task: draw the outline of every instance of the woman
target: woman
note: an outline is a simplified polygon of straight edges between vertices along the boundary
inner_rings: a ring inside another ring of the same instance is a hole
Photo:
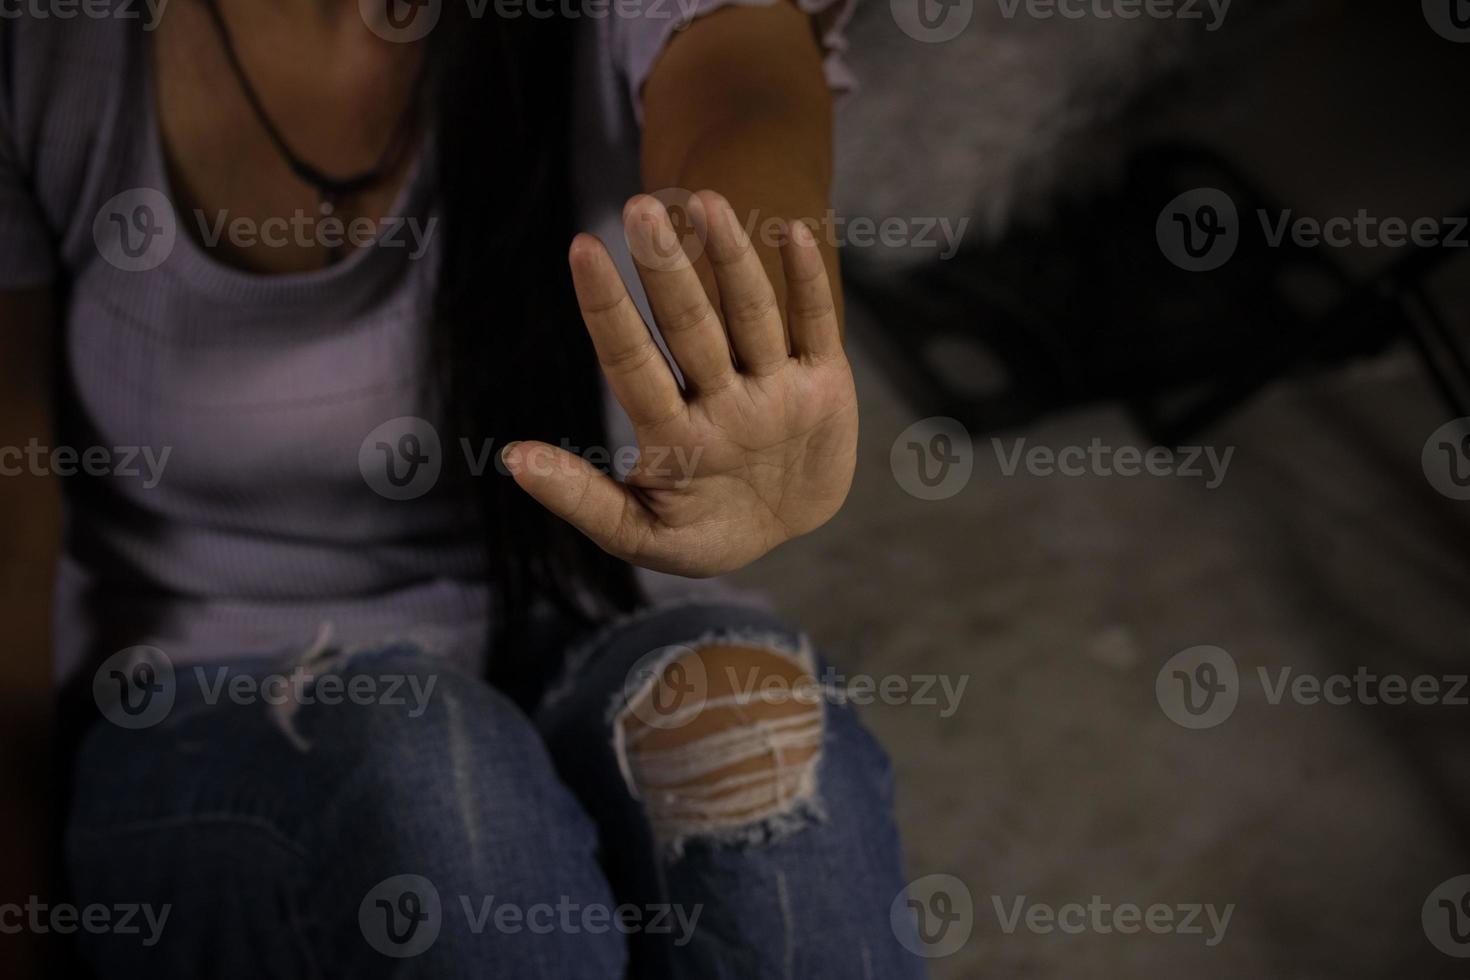
[[[48,496],[61,474],[67,519],[56,579],[57,675],[100,707],[74,754],[64,854],[75,905],[141,909],[140,930],[82,929],[75,945],[98,976],[907,977],[920,972],[889,912],[902,887],[885,758],[843,705],[815,690],[816,659],[800,636],[756,608],[712,600],[648,603],[632,568],[696,578],[733,570],[833,516],[855,465],[856,409],[834,301],[835,260],[800,221],[825,213],[835,10],[730,3],[530,6],[399,0],[176,0],[162,9],[119,3],[78,19],[29,14],[0,26],[0,358],[7,372],[6,446],[46,445],[5,488],[11,562],[52,554]],[[607,446],[598,368],[640,453],[619,480],[590,451]],[[34,586],[9,586],[5,597],[28,650],[45,650]],[[661,200],[637,190],[715,187],[681,203],[695,233],[681,238]],[[678,376],[638,314],[640,284]],[[10,667],[20,690],[36,686],[35,653]],[[50,345],[60,348],[56,390],[45,387]],[[34,701],[24,700],[11,731],[34,722]],[[789,234],[747,238],[746,219]]]

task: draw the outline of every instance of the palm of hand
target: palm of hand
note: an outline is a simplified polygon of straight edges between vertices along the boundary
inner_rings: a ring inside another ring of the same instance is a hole
[[[723,324],[678,242],[663,206],[650,197],[634,199],[625,217],[643,284],[663,336],[686,381],[682,390],[640,316],[603,245],[589,236],[578,236],[570,257],[581,308],[611,390],[632,419],[640,448],[639,461],[621,484],[574,455],[542,443],[519,443],[506,450],[506,463],[521,486],[612,554],[647,568],[693,576],[717,574],[742,567],[783,542],[821,526],[838,511],[852,482],[858,427],[855,391],[822,258],[808,230],[797,224],[782,254],[788,297],[788,322],[783,325],[769,280],[727,202],[710,192],[702,192],[711,258],[725,314]]]

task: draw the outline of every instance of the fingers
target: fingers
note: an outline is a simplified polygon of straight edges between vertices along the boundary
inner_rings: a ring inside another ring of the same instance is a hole
[[[674,375],[629,295],[613,261],[603,245],[593,236],[582,234],[573,239],[569,257],[578,303],[602,368],[614,395],[636,425],[659,425],[683,413],[686,406]]]
[[[842,354],[841,334],[831,286],[823,258],[810,228],[800,221],[790,223],[790,232],[781,252],[787,291],[787,310],[793,354],[799,357],[823,358]]]
[[[708,252],[717,283],[729,338],[743,370],[756,375],[769,374],[783,366],[790,356],[776,295],[763,266],[735,212],[722,196],[712,191],[701,191],[696,196],[704,207],[708,237]]]
[[[695,271],[680,244],[664,206],[653,196],[642,195],[631,200],[624,214],[625,229],[648,300],[661,333],[688,384],[696,393],[718,391],[737,380],[730,347],[723,327]],[[697,206],[693,197],[691,207]]]
[[[652,517],[630,490],[576,455],[545,443],[527,441],[508,444],[502,454],[503,461],[518,485],[548,510],[569,523],[606,551],[617,557],[628,559],[634,556],[652,528]]]

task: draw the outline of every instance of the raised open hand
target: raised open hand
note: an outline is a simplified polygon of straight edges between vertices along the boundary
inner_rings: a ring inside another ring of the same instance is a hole
[[[744,566],[778,545],[821,526],[836,513],[849,491],[855,463],[858,416],[852,375],[842,345],[831,286],[811,229],[794,222],[782,248],[788,322],[784,325],[769,278],[729,203],[708,190],[697,194],[724,318],[714,309],[659,200],[643,195],[631,201],[623,217],[656,322],[685,380],[682,390],[601,242],[585,233],[574,240],[569,254],[579,305],[612,391],[634,423],[641,456],[624,482],[617,482],[580,457],[542,442],[518,442],[504,449],[504,462],[520,486],[611,554],[643,567],[688,576],[716,575]]]

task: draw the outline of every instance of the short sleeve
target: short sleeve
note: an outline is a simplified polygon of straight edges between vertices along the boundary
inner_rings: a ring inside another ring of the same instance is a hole
[[[14,91],[8,78],[0,74],[0,289],[18,289],[48,285],[57,273],[54,237],[40,210],[17,142],[13,108]],[[15,40],[6,32],[0,31],[0,52]],[[14,65],[13,60],[6,56],[5,62]]]
[[[620,72],[627,86],[628,97],[640,125],[642,121],[641,91],[656,61],[673,34],[694,20],[727,6],[763,6],[787,0],[634,0],[639,10],[636,16],[614,17],[612,27],[613,67]],[[856,81],[843,60],[846,44],[845,29],[851,17],[856,0],[797,0],[797,6],[815,20],[824,56],[824,69],[829,86],[838,95],[844,94],[856,88]]]

